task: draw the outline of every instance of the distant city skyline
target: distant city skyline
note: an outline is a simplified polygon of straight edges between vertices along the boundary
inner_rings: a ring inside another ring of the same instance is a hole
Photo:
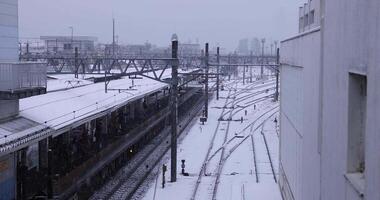
[[[168,45],[172,34],[177,33],[181,42],[197,41],[201,43],[209,42],[211,46],[219,45],[229,51],[236,50],[239,40],[244,38],[263,37],[274,40],[282,40],[297,33],[298,6],[302,5],[303,1],[299,0],[284,1],[272,0],[263,1],[255,0],[238,0],[234,1],[222,0],[212,0],[208,1],[196,0],[185,2],[176,0],[144,1],[134,1],[112,0],[106,2],[99,0],[83,0],[79,1],[71,0],[62,1],[54,0],[19,0],[19,9],[20,38],[38,38],[42,35],[71,35],[71,26],[75,35],[85,35],[98,37],[99,42],[108,43],[112,42],[112,18],[116,18],[116,34],[121,44],[134,44],[143,43],[147,41],[160,46]]]

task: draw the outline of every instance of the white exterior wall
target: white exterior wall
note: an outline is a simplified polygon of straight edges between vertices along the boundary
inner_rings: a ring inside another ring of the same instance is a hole
[[[380,88],[379,90],[380,82],[380,33],[380,2],[377,0],[371,0],[369,3],[369,13],[370,25],[368,38],[370,38],[369,48],[372,51],[369,51],[368,64],[368,68],[367,70],[368,74],[367,79],[369,84],[367,89],[368,93],[367,109],[366,150],[366,174],[365,174],[367,182],[366,183],[365,195],[368,200],[376,199],[380,199],[380,150],[380,125],[379,121],[380,111]]]
[[[0,0],[0,62],[13,62],[18,61],[18,0]],[[0,119],[16,115],[18,114],[18,100],[6,101],[0,101]]]
[[[323,95],[323,126],[322,159],[322,199],[362,199],[359,193],[364,192],[364,199],[371,200],[380,200],[380,136],[379,109],[380,91],[379,87],[380,43],[379,37],[380,29],[380,2],[377,0],[339,0],[329,1],[325,0],[325,16],[323,50],[324,54]],[[345,178],[347,171],[348,146],[347,142],[348,138],[348,82],[350,72],[367,75],[367,105],[366,122],[365,145],[365,178],[363,186],[365,190],[361,191]]]
[[[320,1],[318,0],[307,0],[309,1],[299,8],[299,33],[302,33],[318,27],[320,26]],[[311,23],[310,16],[313,11],[314,11],[314,22],[312,22]],[[306,16],[306,14],[308,18],[309,19],[305,20]]]
[[[0,62],[13,62],[18,60],[18,0],[0,0]]]
[[[319,179],[320,175],[320,157],[318,143],[318,134],[319,116],[318,112],[320,104],[319,93],[320,55],[320,31],[318,30],[294,38],[281,43],[281,118],[280,159],[282,171],[280,175],[280,186],[285,189],[289,187],[292,194],[283,194],[285,199],[292,199],[292,195],[297,200],[315,200],[319,199],[320,183]],[[289,186],[283,185],[289,182]]]
[[[304,36],[283,42],[281,52],[282,64],[298,65],[302,72],[303,79],[299,79],[299,75],[290,72],[283,65],[281,70],[281,90],[282,94],[281,105],[281,134],[280,149],[283,171],[280,175],[280,186],[285,183],[284,177],[286,177],[295,199],[350,200],[380,200],[380,125],[379,121],[380,107],[380,0],[336,0],[332,1],[321,0],[321,22],[320,43],[314,41],[313,36],[304,32]],[[367,77],[367,88],[365,120],[365,135],[364,139],[365,159],[364,179],[346,178],[349,173],[348,167],[349,163],[348,156],[352,155],[349,150],[354,151],[348,145],[349,125],[349,80],[350,74],[356,74]],[[293,110],[299,110],[299,106],[303,104],[301,112],[297,114],[303,117],[303,132],[299,131],[301,127],[298,121],[286,116],[290,106]],[[297,94],[302,92],[303,101],[299,104]],[[294,85],[297,81],[304,86]],[[320,49],[320,54],[313,50]],[[315,70],[319,66],[321,71]],[[290,93],[287,88],[292,88]],[[320,118],[321,122],[319,127],[318,124]],[[300,14],[304,12],[302,7]]]

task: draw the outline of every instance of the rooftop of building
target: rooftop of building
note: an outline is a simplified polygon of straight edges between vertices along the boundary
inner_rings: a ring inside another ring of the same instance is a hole
[[[72,41],[70,40],[79,41],[90,41],[95,42],[97,41],[97,37],[91,36],[72,36],[74,37],[68,36],[41,36],[40,39],[46,41],[50,40],[59,41]]]

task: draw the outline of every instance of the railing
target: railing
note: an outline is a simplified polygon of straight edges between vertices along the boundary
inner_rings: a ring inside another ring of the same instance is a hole
[[[0,63],[0,91],[14,91],[26,89],[39,88],[46,88],[47,84],[46,68],[46,64],[42,63],[26,62],[20,63]]]

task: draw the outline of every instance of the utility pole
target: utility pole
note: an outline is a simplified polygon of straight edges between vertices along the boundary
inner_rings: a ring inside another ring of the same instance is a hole
[[[113,17],[113,38],[112,42],[113,40],[112,45],[112,54],[114,58],[115,54],[115,20]]]
[[[173,35],[172,42],[172,56],[173,60],[172,69],[171,93],[171,98],[170,102],[171,112],[170,119],[171,117],[171,182],[176,182],[177,174],[177,139],[178,109],[178,57],[178,38]]]
[[[249,68],[250,78],[250,83],[252,83],[253,82],[252,77],[252,67]],[[253,64],[253,51],[251,51],[250,56],[250,63]]]
[[[245,85],[245,80],[246,68],[247,67],[243,66],[243,85]],[[245,63],[244,62],[244,64],[245,64]]]
[[[79,54],[78,56],[78,47],[75,47],[75,58],[74,63],[75,67],[74,65],[75,69],[74,67],[75,71],[75,78],[76,78],[80,77],[78,75],[79,71],[78,73],[79,70],[78,61]]]
[[[231,77],[231,67],[229,66],[227,67],[228,71],[227,69],[228,73],[228,81],[230,81]],[[231,62],[231,54],[229,54],[228,57],[228,64],[232,63]]]
[[[68,27],[71,29],[71,49],[73,49],[73,39],[74,31],[74,27],[72,26]]]
[[[263,67],[264,63],[264,53],[265,43],[265,39],[263,39],[261,40],[262,44],[262,59],[261,74],[261,79],[263,79],[263,75],[264,71]]]
[[[280,62],[280,50],[281,49],[277,48],[277,55],[276,62],[277,66],[276,73],[276,86],[275,101],[278,101],[279,99],[279,78]]]
[[[26,53],[27,61],[29,61],[29,43],[27,40],[26,49]]]
[[[205,45],[205,68],[206,66],[205,73],[205,107],[204,105],[205,113],[205,117],[208,118],[208,99],[209,99],[208,95],[209,89],[208,81],[209,77],[208,73],[209,71],[209,45],[207,42]]]
[[[220,82],[218,81],[220,81],[219,77],[220,69],[220,64],[219,66],[220,62],[220,49],[221,48],[217,47],[217,65],[218,63],[217,68],[217,89],[216,87],[217,91],[217,100],[219,100],[219,88]]]

